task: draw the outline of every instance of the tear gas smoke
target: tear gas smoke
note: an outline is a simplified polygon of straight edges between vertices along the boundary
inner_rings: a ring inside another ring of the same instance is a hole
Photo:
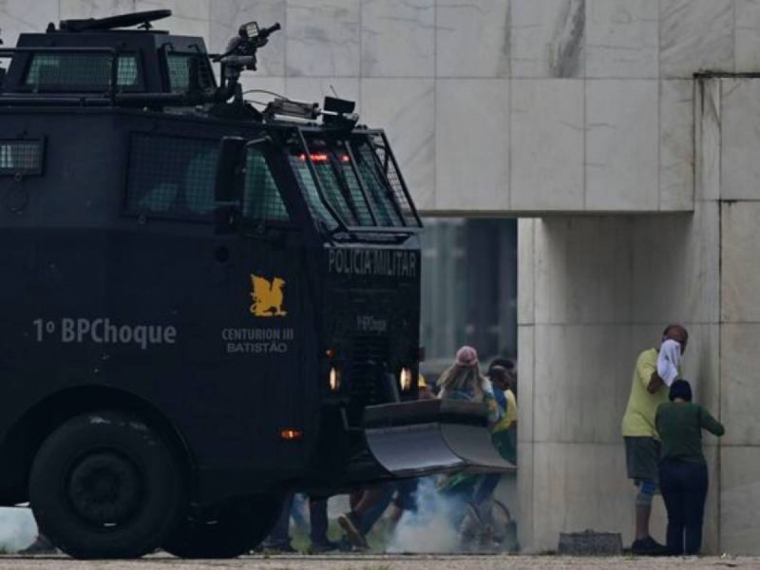
[[[403,515],[396,527],[388,546],[387,551],[393,553],[452,553],[460,550],[460,540],[457,521],[460,517],[462,506],[459,502],[441,495],[436,486],[434,478],[429,478],[420,479],[417,495],[417,503],[418,507],[416,512],[407,511]]]
[[[35,541],[37,534],[37,528],[35,520],[30,509],[22,508],[0,508],[0,550],[8,552],[16,552],[25,548]]]

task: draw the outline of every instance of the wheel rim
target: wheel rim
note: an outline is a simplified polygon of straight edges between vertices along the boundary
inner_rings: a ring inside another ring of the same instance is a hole
[[[101,451],[86,455],[73,465],[69,472],[67,484],[67,492],[72,508],[79,517],[91,525],[108,528],[124,524],[133,518],[141,503],[141,478],[138,469],[131,460],[113,451]]]

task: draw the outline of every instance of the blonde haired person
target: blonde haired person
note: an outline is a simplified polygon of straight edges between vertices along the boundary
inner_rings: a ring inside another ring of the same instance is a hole
[[[456,400],[483,403],[487,406],[489,428],[493,429],[500,419],[502,414],[495,397],[492,384],[489,379],[481,375],[477,352],[471,346],[463,346],[457,351],[454,363],[442,373],[437,382],[440,388],[439,398],[443,400]],[[474,538],[475,527],[470,524],[470,519],[478,522],[478,527],[482,522],[478,503],[484,494],[489,496],[488,488],[495,488],[494,482],[498,484],[498,474],[495,479],[487,475],[478,475],[460,472],[443,477],[438,484],[439,491],[451,502],[451,524],[458,528],[462,542],[461,546],[466,548]]]
[[[450,399],[484,403],[488,410],[488,420],[491,427],[500,420],[500,411],[496,402],[491,382],[481,374],[477,352],[473,347],[463,346],[457,351],[454,363],[442,373],[437,382],[440,389],[438,397],[443,400]]]

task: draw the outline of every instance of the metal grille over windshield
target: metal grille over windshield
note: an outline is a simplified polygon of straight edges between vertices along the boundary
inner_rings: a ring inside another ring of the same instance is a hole
[[[308,152],[294,151],[289,158],[305,193],[308,205],[313,215],[324,222],[329,229],[336,229],[336,217],[348,228],[392,228],[419,227],[420,223],[407,197],[399,176],[394,169],[393,178],[398,184],[398,190],[394,188],[390,178],[388,164],[384,167],[376,150],[366,136],[354,137],[347,141],[308,140]],[[382,157],[391,157],[384,150]]]

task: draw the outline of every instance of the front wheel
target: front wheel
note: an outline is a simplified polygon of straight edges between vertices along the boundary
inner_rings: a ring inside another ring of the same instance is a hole
[[[43,443],[33,463],[30,478],[30,501],[40,531],[65,553],[80,559],[107,558],[137,558],[155,549],[175,524],[184,501],[181,471],[172,452],[156,433],[138,418],[113,411],[87,413],[71,419],[54,431]]]
[[[177,557],[196,559],[200,558],[211,559],[233,558],[247,553],[259,545],[274,527],[283,505],[282,497],[275,495],[241,498],[232,503],[210,508],[195,514],[182,521],[163,544],[163,549]]]

